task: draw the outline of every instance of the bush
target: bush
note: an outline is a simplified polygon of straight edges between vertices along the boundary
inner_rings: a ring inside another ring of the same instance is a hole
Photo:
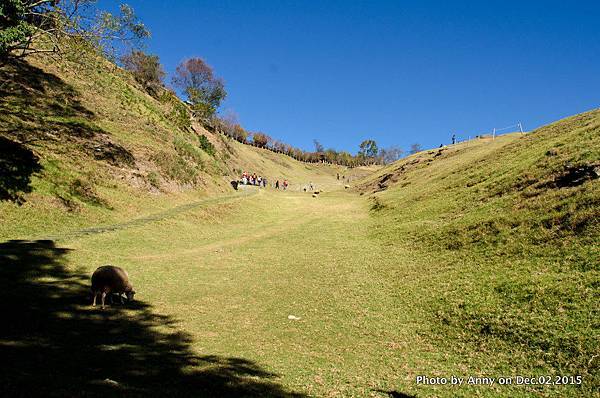
[[[211,156],[215,156],[215,148],[214,146],[208,139],[205,135],[201,135],[197,138],[199,138],[199,144],[201,149],[205,152]]]
[[[136,81],[143,85],[150,94],[156,95],[158,91],[163,85],[162,81],[165,75],[165,74],[159,61],[159,57],[155,55],[148,55],[141,51],[134,50],[129,54],[125,55],[121,59],[122,64],[125,69],[131,72]]]

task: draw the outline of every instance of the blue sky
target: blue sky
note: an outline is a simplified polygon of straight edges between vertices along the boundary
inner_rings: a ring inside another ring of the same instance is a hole
[[[296,146],[312,150],[312,140],[316,138],[326,147],[355,152],[363,139],[373,138],[382,146],[397,145],[407,150],[413,142],[431,148],[449,142],[452,132],[461,138],[482,133],[520,121],[528,130],[564,117],[600,106],[600,1],[318,1],[263,1],[135,0],[128,2],[152,32],[147,51],[158,55],[169,74],[185,58],[199,56],[206,60],[225,81],[228,94],[221,111],[234,110],[244,127],[252,131],[258,130]],[[105,7],[112,2],[104,0],[99,5]]]

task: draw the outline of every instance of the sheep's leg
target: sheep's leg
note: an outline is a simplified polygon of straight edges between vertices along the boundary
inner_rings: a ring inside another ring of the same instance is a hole
[[[104,291],[103,290],[101,297],[101,303],[103,310],[105,306],[105,300],[107,293]]]
[[[93,293],[93,301],[92,306],[96,306],[96,301],[98,293],[99,292],[95,291]]]
[[[121,304],[124,304],[124,300],[122,294],[120,293],[119,295]]]

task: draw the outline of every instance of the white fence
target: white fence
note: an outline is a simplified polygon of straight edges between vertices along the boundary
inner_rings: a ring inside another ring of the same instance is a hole
[[[465,142],[469,141],[474,138],[482,137],[490,134],[493,140],[496,136],[510,132],[520,131],[521,134],[525,134],[524,133],[523,127],[521,122],[516,122],[518,123],[512,125],[500,128],[494,128],[490,131],[483,133],[477,134],[472,136],[470,135],[467,137],[461,137],[456,134],[452,134],[456,138],[455,143]]]

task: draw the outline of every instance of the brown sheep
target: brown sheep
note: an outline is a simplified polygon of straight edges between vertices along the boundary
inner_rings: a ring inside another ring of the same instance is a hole
[[[95,306],[98,294],[101,294],[101,302],[102,308],[104,308],[106,296],[117,292],[123,303],[122,293],[126,294],[128,301],[132,301],[135,293],[133,287],[129,281],[128,275],[126,271],[119,267],[107,265],[96,269],[92,276],[92,286],[91,291],[93,295],[93,301],[92,305]]]

